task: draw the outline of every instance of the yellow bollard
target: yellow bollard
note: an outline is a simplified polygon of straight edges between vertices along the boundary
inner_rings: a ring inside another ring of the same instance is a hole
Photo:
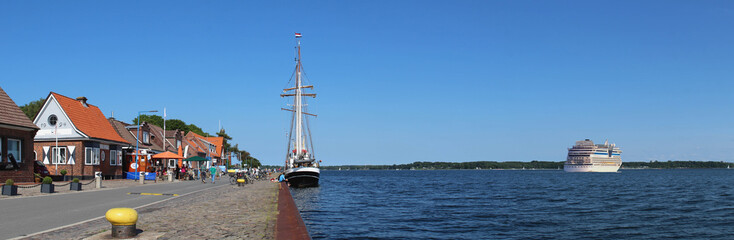
[[[245,181],[244,179],[237,179],[238,186],[240,186],[244,185]]]
[[[138,219],[138,214],[134,209],[130,208],[112,208],[106,212],[105,216],[108,221],[112,224],[112,229],[111,233],[113,238],[129,238],[133,237],[137,235],[136,228],[136,223]]]

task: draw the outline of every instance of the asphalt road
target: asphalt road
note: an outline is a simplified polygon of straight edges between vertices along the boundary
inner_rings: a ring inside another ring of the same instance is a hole
[[[131,195],[127,193],[166,193],[182,195],[204,189],[226,185],[226,183],[214,184],[203,184],[197,180],[165,184],[154,184],[106,190],[63,194],[53,194],[31,197],[4,199],[0,200],[0,239],[6,239],[19,237],[59,227],[77,223],[102,216],[111,208],[122,207],[134,208],[166,199],[173,196],[139,195]]]

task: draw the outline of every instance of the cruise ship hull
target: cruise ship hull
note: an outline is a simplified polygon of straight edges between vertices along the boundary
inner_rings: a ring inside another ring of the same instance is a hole
[[[617,172],[621,165],[611,165],[589,164],[565,164],[564,167],[564,171],[569,172]]]
[[[313,167],[301,167],[297,168],[292,168],[285,171],[285,177],[292,188],[293,187],[315,187],[319,185],[320,169]]]

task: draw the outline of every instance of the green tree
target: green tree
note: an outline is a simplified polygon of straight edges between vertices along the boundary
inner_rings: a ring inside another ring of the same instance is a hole
[[[166,126],[166,130],[172,130],[177,129],[181,130],[185,132],[193,131],[193,132],[205,137],[211,137],[212,135],[205,132],[199,127],[193,124],[187,124],[183,121],[178,119],[165,119]],[[144,114],[140,116],[141,122],[146,122],[150,124],[158,126],[162,128],[164,120],[161,116],[155,115],[148,115]],[[134,125],[138,125],[138,119],[136,116],[132,121]]]
[[[163,121],[164,121],[162,117],[157,115],[150,115],[142,114],[144,115],[140,115],[140,120],[141,118],[142,122],[146,122],[150,124],[157,125],[155,126],[163,127]],[[134,125],[138,125],[138,119],[137,117],[132,120]]]
[[[222,128],[217,134],[217,136],[222,137],[224,138],[223,145],[223,149],[227,152],[232,152],[233,148],[228,142],[229,140],[233,140],[232,139],[229,135],[226,134],[225,129]]]
[[[31,121],[34,120],[35,116],[40,110],[42,106],[45,101],[45,98],[41,98],[41,99],[34,101],[31,102],[20,107],[20,108],[26,115]]]
[[[248,156],[246,159],[243,154],[242,164],[243,168],[247,166],[252,166],[250,167],[256,168],[262,166],[262,165],[258,159],[251,156]]]
[[[181,130],[185,132],[187,132],[189,131],[188,127],[184,121],[177,119],[168,119],[164,122],[166,123],[166,127],[168,130],[172,130],[176,129]]]

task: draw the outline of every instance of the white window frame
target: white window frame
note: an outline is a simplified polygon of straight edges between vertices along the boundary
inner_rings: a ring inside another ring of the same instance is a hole
[[[147,131],[143,131],[142,135],[143,143],[148,144],[150,143],[150,133]]]
[[[176,140],[176,144],[177,144],[176,148],[180,147],[182,143],[182,141],[180,140]]]
[[[9,146],[11,141],[17,141],[18,143],[18,156],[13,155],[14,158],[17,163],[21,163],[23,162],[22,155],[22,142],[20,139],[16,139],[8,138],[7,142],[8,146],[8,149],[5,151],[8,151],[8,154],[7,161],[10,162],[10,157],[9,159],[10,153],[9,154],[10,149]]]
[[[85,147],[85,165],[99,165],[99,152],[100,152],[99,148],[87,147]],[[90,155],[91,152],[91,157]]]
[[[110,166],[114,166],[118,164],[116,163],[117,159],[117,151],[115,150],[110,150],[110,155],[109,153],[110,157]]]
[[[175,168],[175,167],[177,163],[177,159],[168,159],[168,168]]]
[[[51,163],[54,164],[66,164],[68,157],[68,152],[66,147],[52,147],[51,150]],[[63,158],[59,161],[56,157],[59,150],[63,150]]]
[[[34,149],[33,153],[34,151],[34,161],[38,160],[37,155],[37,153]]]

